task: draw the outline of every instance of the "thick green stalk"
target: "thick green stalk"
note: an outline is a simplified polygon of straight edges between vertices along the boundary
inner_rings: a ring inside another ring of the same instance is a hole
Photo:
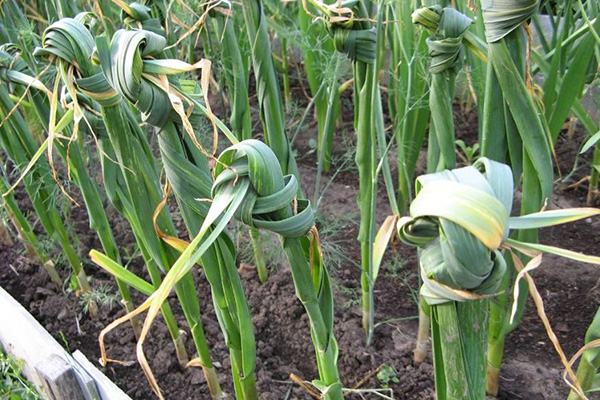
[[[230,121],[233,132],[239,140],[243,140],[251,138],[252,132],[250,109],[248,97],[248,91],[247,74],[238,42],[235,32],[234,24],[235,18],[229,17],[220,14],[215,17],[218,27],[217,34],[222,36],[222,47],[223,55],[222,62],[225,68],[226,80],[228,86],[231,112]]]
[[[457,400],[462,399],[477,400],[485,398],[486,356],[486,347],[488,316],[488,301],[479,300],[475,301],[457,302],[453,301],[431,305],[431,331],[434,362],[436,395],[439,400]],[[460,66],[462,53],[462,38],[471,23],[470,19],[453,9],[444,8],[441,12],[442,18],[438,27],[427,42],[430,50],[431,62],[430,68],[431,74],[430,101],[431,117],[427,159],[427,172],[435,172],[454,168],[456,162],[454,125],[452,108],[456,73]],[[456,20],[452,25],[447,21]]]
[[[399,210],[401,214],[405,213],[412,198],[412,182],[416,167],[416,163],[422,146],[429,117],[429,109],[425,105],[425,95],[428,88],[426,78],[426,56],[427,52],[426,35],[422,30],[417,31],[411,19],[411,14],[418,5],[405,0],[405,2],[396,2],[390,19],[399,22],[394,24],[389,24],[390,34],[390,91],[389,102],[390,114],[393,118],[393,128],[398,150],[398,190],[397,197]]]
[[[429,131],[429,137],[427,159],[427,170],[429,173],[454,168],[456,161],[455,147],[454,140],[455,136],[452,106],[454,90],[455,74],[449,71],[445,71],[441,73],[432,74],[429,100],[431,112],[431,119]]]
[[[523,197],[520,211],[522,215],[539,211],[543,204],[545,197],[549,196],[547,189],[540,186],[540,175],[532,162],[527,142],[535,140],[532,129],[536,129],[543,134],[544,130],[535,114],[527,117],[524,113],[520,116],[514,114],[526,111],[522,109],[512,109],[509,103],[505,108],[505,118],[509,142],[510,162],[517,166],[522,165],[523,175]],[[503,356],[504,342],[508,333],[517,327],[523,314],[528,291],[525,282],[521,282],[520,294],[518,311],[513,323],[509,323],[508,307],[510,303],[508,295],[508,290],[498,296],[491,306],[493,318],[491,322],[488,355],[489,370],[488,393],[496,394],[499,386],[497,379]],[[524,75],[524,55],[522,43],[522,31],[516,30],[500,43],[490,44],[490,61],[494,66],[504,97],[508,102],[507,93],[514,88],[509,88],[512,83],[502,80],[507,75],[500,77],[504,69],[499,70],[496,65],[500,63],[494,50],[499,46],[504,46],[501,50],[507,49],[502,54],[506,57],[509,53],[505,41],[509,42],[511,46],[513,57],[503,58],[501,62],[510,62],[521,67],[520,71]],[[519,231],[518,237],[519,241],[537,242],[537,231]],[[511,143],[511,136],[523,144],[525,152],[519,150],[517,154],[510,151]],[[541,143],[539,149],[549,148],[542,135],[536,135]],[[552,169],[548,151],[547,156],[548,168]],[[509,281],[504,284],[504,288],[509,289]],[[535,126],[527,126],[529,121]],[[543,170],[543,174],[547,175],[547,170]]]
[[[286,111],[289,111],[291,107],[291,94],[289,74],[289,67],[288,46],[288,42],[286,37],[282,36],[280,39],[281,50],[282,66],[282,76],[284,96],[285,106]]]
[[[88,214],[90,222],[90,227],[97,235],[105,252],[110,258],[116,262],[121,263],[120,254],[99,193],[97,188],[88,173],[87,166],[78,146],[69,144],[66,140],[61,140],[56,147],[64,161],[68,164],[73,179],[81,191]],[[117,279],[116,283],[123,302],[124,307],[127,312],[132,312],[135,308],[128,286],[123,282]],[[131,325],[137,337],[142,329],[138,318],[132,318]]]
[[[254,228],[250,228],[249,230],[254,252],[254,257],[258,276],[261,283],[265,283],[268,278],[268,273],[264,251],[260,232]]]
[[[18,206],[13,194],[10,193],[2,197],[2,204],[5,209],[26,249],[28,256],[32,261],[36,257],[43,266],[50,278],[57,288],[62,289],[62,280],[56,270],[55,266],[43,249],[29,222]],[[0,193],[7,193],[9,186],[2,175],[0,176]]]
[[[72,178],[80,189],[88,214],[90,227],[97,235],[106,254],[114,261],[120,264],[121,262],[119,251],[101,198],[96,185],[92,180],[88,171],[88,167],[81,150],[83,139],[81,135],[70,140],[76,140],[75,144],[66,139],[58,139],[56,149],[67,166]],[[42,124],[50,120],[50,107],[38,91],[29,96],[35,106],[37,116]],[[128,286],[117,278],[116,283],[126,311],[131,313],[135,308]],[[138,337],[142,327],[137,317],[131,320],[132,328]],[[64,136],[73,137],[68,126],[63,133]],[[87,119],[96,119],[95,115],[89,115]],[[88,128],[86,124],[85,131]]]
[[[510,161],[517,181],[521,171],[524,173],[523,141],[518,128],[503,95],[504,91],[497,77],[493,61],[489,61],[486,92],[486,112],[483,117],[484,130],[482,134],[482,156],[501,162]],[[488,368],[486,382],[486,392],[496,396],[499,389],[499,375],[503,357],[506,337],[511,329],[508,322],[508,311],[511,303],[508,293],[512,285],[513,269],[509,268],[503,280],[499,289],[501,293],[494,301],[490,302],[490,322],[488,342]],[[522,32],[518,30],[508,35],[504,40],[508,43],[511,57],[519,73],[520,78],[523,79],[525,72]],[[523,206],[531,205],[535,190],[524,194]],[[530,168],[527,177],[523,176],[523,181],[533,185]],[[513,264],[511,257],[507,254],[505,259],[510,268]],[[523,307],[521,307],[516,322],[522,316]],[[528,287],[521,287],[522,292],[528,293]],[[537,175],[533,172],[533,179],[537,179]]]
[[[340,400],[344,398],[337,365],[337,345],[333,334],[327,326],[320,308],[318,299],[313,285],[310,266],[306,259],[304,251],[299,238],[283,238],[283,245],[291,270],[297,295],[304,306],[310,321],[311,333],[315,347],[320,379],[325,385],[331,387],[323,397],[327,400]],[[286,218],[292,215],[292,211],[289,207],[284,214]]]
[[[215,244],[208,249],[201,261],[211,288],[216,307],[218,319],[227,338],[227,343],[230,350],[233,375],[239,400],[259,400],[255,384],[254,367],[255,346],[249,309],[235,263],[235,255],[232,251],[231,241],[225,233]],[[163,128],[157,131],[161,153],[168,179],[171,183],[188,230],[191,236],[197,235],[208,212],[208,205],[198,205],[197,198],[209,198],[210,194],[211,177],[206,158],[198,150],[180,126],[169,123]],[[202,365],[214,371],[207,346],[205,353],[201,355]],[[242,335],[247,336],[242,341]]]
[[[292,174],[284,177],[275,154],[267,145],[256,140],[247,140],[234,145],[222,153],[215,168],[215,182],[212,189],[214,201],[213,205],[237,188],[244,192],[237,194],[243,201],[237,201],[235,212],[237,219],[252,226],[265,228],[280,235],[294,281],[296,295],[303,304],[309,318],[311,334],[315,349],[319,374],[320,378],[312,382],[327,400],[343,400],[342,386],[337,368],[337,360],[338,350],[333,329],[334,317],[333,293],[327,270],[324,265],[317,232],[314,226],[314,212],[308,200],[295,200],[297,191],[298,181]],[[291,208],[294,203],[298,207]]]
[[[279,87],[278,78],[273,61],[270,44],[268,29],[261,0],[242,0],[242,7],[248,38],[250,43],[252,63],[256,81],[261,120],[265,142],[275,153],[285,174],[289,173],[298,177],[298,169],[285,128],[284,111]],[[267,276],[266,263],[260,252],[255,251],[255,258],[259,275]],[[260,242],[253,239],[259,235],[255,231],[252,235],[254,248],[260,247]],[[298,195],[302,195],[300,188]]]
[[[258,98],[262,125],[266,144],[274,151],[283,169],[284,174],[293,174],[298,176],[298,171],[285,128],[284,115],[285,115],[279,87],[278,78],[273,61],[266,18],[264,14],[261,0],[242,0],[243,13],[246,24],[246,30],[250,42],[253,68],[256,80]]]
[[[548,117],[548,124],[552,137],[554,143],[571,109],[573,104],[582,94],[583,89],[586,82],[587,74],[590,64],[594,56],[594,50],[598,45],[593,35],[589,34],[582,38],[574,50],[573,58],[569,62],[569,68],[562,80],[562,84],[557,92],[556,98],[561,100],[556,102],[552,110],[546,109],[546,114]],[[600,18],[597,18],[593,28],[600,31]]]
[[[167,254],[156,234],[150,217],[153,213],[160,200],[157,186],[158,182],[150,177],[155,173],[147,153],[143,151],[144,146],[139,143],[145,139],[135,120],[132,114],[120,104],[112,107],[102,107],[102,114],[108,135],[109,143],[105,143],[103,162],[104,169],[109,168],[112,172],[105,172],[105,187],[108,191],[117,189],[119,201],[122,205],[121,210],[132,226],[137,241],[140,246],[152,284],[157,290],[162,281],[159,268],[164,270],[168,269]],[[181,367],[185,367],[188,360],[187,352],[184,347],[179,329],[168,303],[164,303],[161,312],[166,323],[176,348],[178,360]],[[117,175],[113,180],[106,180],[106,174]],[[146,171],[144,176],[133,171]],[[178,295],[182,295],[180,287]],[[114,165],[117,160],[119,165]]]
[[[234,24],[235,18],[229,18],[219,14],[216,17],[218,28],[217,33],[222,32],[223,42],[223,62],[225,69],[229,92],[231,113],[230,122],[233,132],[239,140],[244,140],[252,137],[252,131],[247,78],[247,73],[234,28]],[[250,236],[254,251],[254,257],[260,283],[266,282],[268,274],[264,252],[262,246],[260,234],[256,229],[250,227]]]
[[[341,111],[340,97],[337,80],[337,69],[333,70],[333,79],[328,73],[335,52],[331,40],[322,25],[313,22],[312,17],[309,13],[317,13],[311,3],[306,3],[307,10],[302,3],[298,8],[298,19],[300,28],[302,32],[302,47],[304,66],[311,93],[315,98],[315,108],[318,127],[318,151],[317,156],[324,161],[320,165],[323,172],[328,172],[331,164],[331,156],[335,126]],[[318,91],[324,81],[332,79],[331,86],[335,96],[331,102],[326,91]],[[327,119],[328,112],[332,116]]]
[[[452,302],[431,306],[432,340],[433,344],[436,396],[438,400],[477,400],[485,398],[485,387],[486,365],[485,353],[486,349],[488,308],[486,300],[464,302]]]
[[[486,388],[486,354],[489,306],[485,295],[495,296],[499,289],[507,267],[499,250],[504,236],[508,233],[508,218],[512,209],[513,177],[508,166],[481,157],[473,166],[429,174],[419,177],[416,183],[417,195],[411,204],[410,217],[401,219],[398,224],[398,233],[400,240],[419,249],[419,270],[423,282],[420,293],[431,309],[431,330],[436,388],[436,397],[441,400],[484,400]]]
[[[382,134],[382,117],[378,84],[379,58],[377,53],[380,48],[377,44],[383,34],[383,29],[376,29],[370,19],[371,4],[367,1],[360,1],[353,11],[358,20],[341,25],[336,22],[329,22],[329,32],[333,39],[335,47],[338,51],[346,53],[353,63],[355,104],[354,113],[354,126],[357,143],[356,162],[359,174],[359,194],[357,200],[361,216],[358,239],[361,246],[361,281],[363,318],[362,323],[365,330],[367,347],[371,343],[374,329],[374,283],[377,278],[373,260],[376,216],[376,206],[378,134]],[[318,1],[312,1],[313,5],[330,16],[326,7]],[[386,183],[391,183],[390,176],[386,171]],[[382,9],[379,19],[384,15]]]
[[[600,179],[600,171],[597,169],[600,168],[600,141],[594,146],[594,150],[588,190],[587,197],[587,204],[592,207],[596,202],[599,196],[599,190],[598,186]]]
[[[375,71],[375,65],[358,61],[354,63],[355,95],[355,130],[357,138],[357,145],[356,162],[359,173],[359,194],[358,203],[361,216],[358,240],[361,244],[361,280],[363,317],[362,321],[367,337],[367,346],[371,343],[374,327],[373,242],[374,242],[376,217],[375,212],[375,197],[376,191],[374,186],[376,165],[376,139],[373,134],[374,128],[373,107],[375,90],[377,83]]]
[[[377,41],[380,36],[370,20],[370,3],[361,1],[355,6],[354,15],[360,18],[349,27],[339,26],[330,22],[329,30],[337,50],[346,53],[352,61],[354,76],[354,126],[357,144],[355,160],[359,174],[359,192],[357,201],[361,215],[358,238],[361,248],[361,278],[363,325],[366,335],[366,344],[370,345],[374,329],[374,282],[376,278],[373,260],[376,216],[377,158],[377,140],[378,118],[376,114],[381,108],[375,103],[380,101],[378,86]]]
[[[427,354],[427,350],[430,333],[431,315],[431,309],[422,296],[419,296],[419,322],[417,339],[414,351],[414,361],[418,366],[425,361]]]
[[[513,26],[496,24],[492,17],[501,15],[513,6],[507,3],[504,9],[490,1],[484,0],[482,4],[484,20],[489,17],[486,23],[489,61],[486,99],[482,138],[482,155],[501,161],[506,157],[510,160],[516,184],[522,173],[523,190],[521,215],[539,211],[545,200],[551,196],[553,180],[553,173],[548,134],[533,101],[532,96],[524,82],[526,45],[523,29],[520,24],[536,11],[537,5],[535,1],[521,1],[520,5],[514,4],[523,15],[521,19],[516,19]],[[510,325],[507,307],[509,303],[508,293],[511,283],[510,273],[503,280],[500,290],[504,290],[490,306],[490,322],[488,352],[488,370],[487,393],[497,394],[499,383],[498,378],[506,336],[510,331],[516,327],[522,316],[528,291],[525,283],[521,282],[518,311],[514,322]],[[535,243],[537,239],[537,230],[525,230],[518,233],[519,240]],[[496,122],[504,121],[505,141],[494,136],[503,134]],[[500,144],[504,142],[506,147]]]
[[[453,114],[453,106],[456,74],[462,64],[463,49],[462,42],[472,21],[463,14],[454,9],[437,7],[424,7],[415,11],[412,15],[412,21],[423,26],[429,30],[432,35],[426,41],[429,52],[430,60],[429,71],[431,75],[429,98],[430,114],[429,137],[427,151],[427,171],[430,173],[454,168],[456,162],[455,147],[455,138]],[[426,305],[424,299],[420,299],[419,328],[414,356],[415,362],[422,362],[426,354],[426,344],[428,333],[428,324],[430,317],[425,311]],[[444,368],[440,367],[440,373],[435,376],[445,374]],[[437,19],[438,23],[431,23],[431,19]]]
[[[55,198],[53,191],[52,173],[47,162],[39,160],[24,180],[24,184],[36,212],[49,237],[59,243],[77,281],[80,289],[83,293],[90,293],[91,289],[85,272],[68,235],[61,216],[55,205]],[[8,155],[17,166],[24,169],[39,148],[20,112],[13,112],[4,124],[0,133],[0,142]],[[8,93],[5,85],[0,85],[0,112],[4,118],[10,112],[14,105]],[[95,302],[90,302],[90,314],[93,318],[98,311]]]

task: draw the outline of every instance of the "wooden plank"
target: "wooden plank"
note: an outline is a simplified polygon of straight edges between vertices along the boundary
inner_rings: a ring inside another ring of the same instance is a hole
[[[97,387],[101,400],[131,400],[131,398],[89,361],[85,355],[78,350],[73,353],[73,357],[78,364],[89,373],[97,384]]]
[[[43,387],[44,383],[44,379],[35,371],[35,367],[41,360],[49,360],[54,355],[62,355],[67,353],[52,337],[26,310],[3,289],[0,287],[0,328],[0,342],[5,350],[16,358],[24,361],[23,370],[23,375],[37,387]]]
[[[99,393],[96,381],[91,374],[87,369],[83,367],[74,359],[73,355],[71,355],[70,360],[72,366],[73,366],[75,374],[80,386],[84,389],[83,393],[85,397],[85,400],[104,400]],[[110,380],[108,380],[111,384]]]
[[[7,352],[16,358],[23,361],[23,375],[32,383],[43,391],[50,400],[132,400],[124,393],[111,381],[98,370],[79,352],[77,361],[63,349],[61,345],[14,299],[0,286],[0,346]]]
[[[79,384],[73,366],[57,354],[54,354],[47,358],[36,364],[35,369],[43,381],[44,390],[51,400],[80,400],[88,398]]]

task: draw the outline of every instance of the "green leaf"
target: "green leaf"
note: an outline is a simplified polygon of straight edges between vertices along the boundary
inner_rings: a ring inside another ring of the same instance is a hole
[[[580,152],[580,154],[582,154],[586,152],[600,140],[600,131],[598,131],[586,141]]]
[[[91,250],[89,254],[92,261],[99,266],[121,281],[125,282],[129,286],[148,296],[152,295],[155,290],[152,285],[125,268],[104,254],[96,250]]]
[[[540,252],[553,254],[570,259],[577,261],[599,265],[600,265],[600,257],[587,255],[569,250],[564,249],[552,246],[545,245],[532,243],[521,242],[510,238],[506,240],[507,244],[517,249],[521,248],[527,250],[541,251]]]
[[[524,144],[524,148],[536,172],[540,188],[544,197],[550,197],[554,180],[549,139],[546,130],[541,122],[539,114],[515,64],[512,59],[505,41],[489,44],[490,59],[493,64],[503,94]]]
[[[562,209],[546,211],[509,218],[509,228],[518,230],[525,229],[534,229],[558,225],[594,216],[600,214],[600,209],[590,208],[574,208],[572,209]]]

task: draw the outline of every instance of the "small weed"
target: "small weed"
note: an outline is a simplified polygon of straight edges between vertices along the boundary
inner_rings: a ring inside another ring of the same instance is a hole
[[[479,147],[480,147],[479,143],[476,143],[472,146],[467,146],[464,141],[459,139],[455,141],[457,147],[459,147],[462,153],[458,152],[458,156],[463,160],[464,165],[471,165],[477,160],[478,156]]]
[[[63,331],[61,331],[63,330],[59,331],[59,336],[60,334],[61,339],[63,342],[65,348],[70,355],[71,353],[71,352],[68,340],[65,335]]]
[[[25,379],[21,374],[22,367],[22,363],[0,350],[0,399],[5,400],[41,400],[42,398],[37,392],[32,384]]]
[[[332,156],[332,164],[339,173],[346,172],[356,174],[358,173],[358,168],[355,161],[357,146],[356,140],[348,130],[344,129],[341,133],[341,148],[346,149],[342,154]]]
[[[418,288],[413,287],[410,282],[410,278],[413,272],[410,269],[406,268],[406,260],[399,256],[395,256],[391,261],[385,263],[385,277],[391,278],[400,279],[404,284],[410,290],[413,301],[417,304],[419,304],[419,292]]]
[[[102,284],[88,293],[83,293],[80,298],[80,302],[84,313],[87,313],[89,309],[89,305],[94,301],[98,306],[110,309],[116,304],[120,301],[120,297],[117,293],[113,292],[112,286],[106,284]]]
[[[383,388],[388,388],[390,383],[398,384],[400,382],[396,371],[391,365],[387,364],[377,373],[377,378],[381,383]]]
[[[79,288],[79,284],[77,278],[74,274],[70,274],[69,276],[63,283],[62,289],[63,293],[68,294],[77,292]]]
[[[339,283],[338,279],[332,279],[332,282],[335,288],[335,291],[349,298],[342,304],[343,308],[347,309],[356,306],[360,306],[361,302],[360,288],[353,288],[345,286]]]
[[[361,305],[361,301],[360,297],[356,297],[356,298],[346,300],[342,305],[342,307],[346,309]]]
[[[348,213],[348,214],[332,217],[326,217],[321,214],[317,214],[316,221],[320,236],[324,262],[330,272],[338,270],[346,263],[360,268],[359,263],[354,259],[348,256],[346,247],[343,242],[347,239],[347,233],[351,225],[356,225],[358,220],[356,213]]]
[[[390,262],[386,263],[385,268],[385,276],[389,278],[405,278],[408,272],[405,267],[406,267],[406,260],[398,256],[393,258]]]

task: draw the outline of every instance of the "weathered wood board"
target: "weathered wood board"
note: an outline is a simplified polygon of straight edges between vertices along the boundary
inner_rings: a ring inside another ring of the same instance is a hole
[[[126,394],[89,362],[81,352],[76,351],[74,357],[68,354],[56,340],[13,298],[0,286],[0,345],[5,351],[23,362],[23,375],[44,393],[49,400],[132,400]]]

